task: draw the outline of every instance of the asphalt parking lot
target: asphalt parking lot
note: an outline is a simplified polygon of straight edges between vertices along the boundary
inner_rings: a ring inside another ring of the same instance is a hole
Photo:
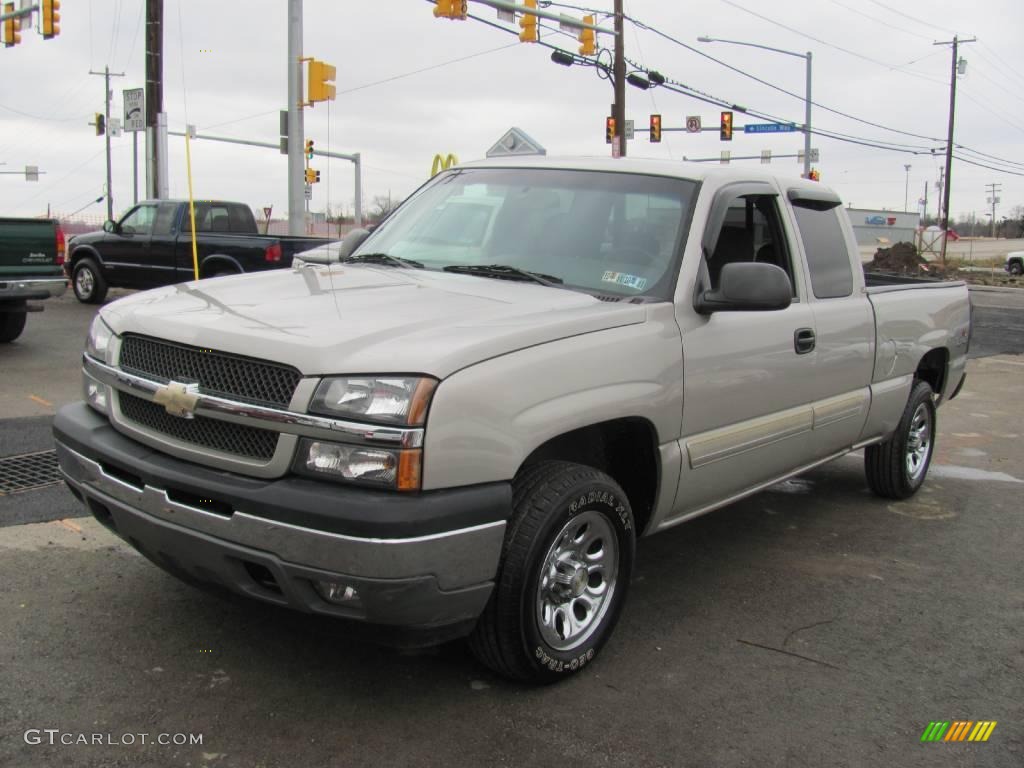
[[[503,682],[478,665],[459,641],[431,651],[394,651],[367,644],[342,624],[218,599],[181,584],[151,565],[91,520],[60,485],[0,498],[0,766],[488,766],[492,765],[733,766],[1016,766],[1024,764],[1024,519],[1020,501],[1024,483],[1024,291],[973,291],[975,330],[968,382],[961,396],[940,410],[937,449],[928,483],[914,499],[896,504],[869,494],[858,456],[850,456],[641,543],[630,600],[611,644],[589,671],[553,688],[534,689]],[[48,448],[49,413],[78,396],[77,360],[92,309],[65,297],[31,318],[22,340],[0,351],[0,457]],[[993,720],[999,723],[986,743],[921,743],[922,731],[934,720]],[[26,730],[132,735],[134,744],[55,745],[26,743]],[[141,744],[138,734],[201,734],[203,744]]]

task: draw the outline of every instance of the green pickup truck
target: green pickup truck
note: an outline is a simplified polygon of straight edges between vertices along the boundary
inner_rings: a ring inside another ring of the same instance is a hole
[[[53,219],[0,218],[0,343],[11,342],[23,332],[28,312],[43,309],[28,302],[63,295],[68,283],[62,271],[65,257],[65,236],[57,220]]]

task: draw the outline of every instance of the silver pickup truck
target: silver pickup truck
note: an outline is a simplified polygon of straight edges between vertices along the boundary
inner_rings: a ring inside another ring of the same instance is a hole
[[[638,536],[656,533],[862,447],[869,487],[885,498],[909,498],[924,482],[936,439],[936,407],[957,394],[964,382],[971,309],[963,283],[908,283],[866,287],[850,224],[836,194],[817,183],[758,172],[664,162],[536,159],[469,163],[438,175],[418,190],[372,234],[360,230],[287,271],[199,281],[142,292],[103,307],[92,325],[83,362],[85,402],[64,407],[53,422],[60,467],[70,489],[99,520],[157,564],[179,577],[297,610],[418,631],[433,642],[465,634],[482,663],[508,677],[548,683],[588,666],[609,638],[626,600]]]

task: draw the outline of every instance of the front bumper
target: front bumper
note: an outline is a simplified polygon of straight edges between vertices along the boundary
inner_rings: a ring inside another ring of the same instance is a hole
[[[161,567],[186,580],[214,584],[235,593],[306,612],[335,615],[377,624],[416,628],[470,625],[488,602],[498,564],[510,502],[510,487],[505,483],[409,495],[370,491],[295,477],[266,481],[205,468],[150,450],[114,431],[109,422],[82,402],[63,407],[53,421],[59,467],[69,487],[98,520]],[[328,602],[314,586],[321,581],[352,587],[352,599],[344,603]]]
[[[21,278],[0,280],[0,301],[7,300],[40,300],[62,296],[67,290],[67,279],[63,276],[42,278]]]

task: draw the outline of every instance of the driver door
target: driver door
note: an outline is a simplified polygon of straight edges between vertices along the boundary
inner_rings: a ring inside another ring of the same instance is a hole
[[[677,300],[677,315],[682,333],[684,369],[683,392],[682,469],[672,521],[698,513],[708,506],[753,488],[813,459],[814,449],[810,434],[813,425],[814,367],[814,315],[806,296],[802,270],[775,188],[765,182],[728,185],[717,193],[703,240],[706,244],[697,277],[698,290],[716,289],[723,266],[738,262],[767,262],[784,269],[794,290],[790,306],[782,310],[756,311],[717,311],[707,316],[695,312],[692,295]]]
[[[143,203],[130,210],[118,223],[116,230],[108,234],[104,241],[102,254],[106,271],[112,284],[127,287],[145,287],[158,284],[151,282],[150,245],[152,230],[157,208],[156,203]]]

